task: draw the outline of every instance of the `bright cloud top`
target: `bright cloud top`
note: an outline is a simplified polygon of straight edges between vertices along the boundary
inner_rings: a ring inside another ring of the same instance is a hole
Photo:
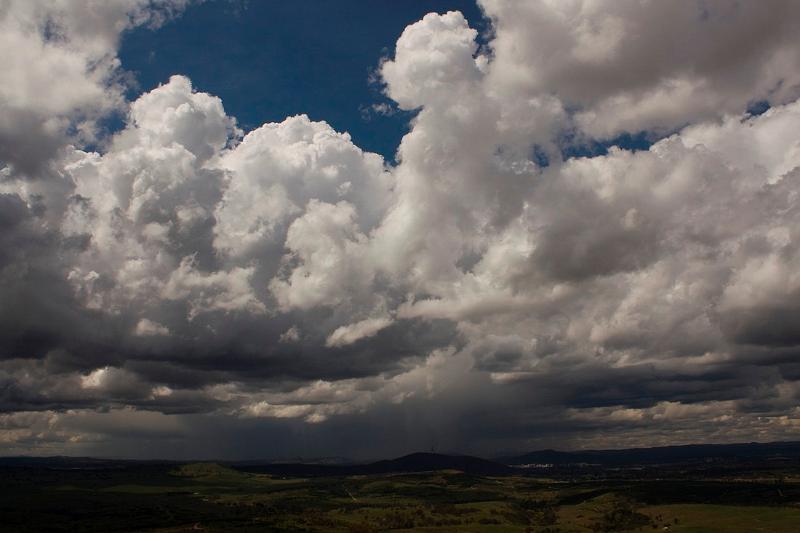
[[[144,438],[200,435],[209,419],[225,425],[234,439],[260,425],[290,443],[297,432],[384,432],[387,441],[368,440],[352,453],[419,447],[432,437],[445,446],[484,452],[546,443],[601,446],[700,440],[775,439],[796,435],[800,379],[795,358],[800,341],[800,127],[800,4],[786,0],[765,9],[738,2],[480,2],[494,29],[485,48],[460,12],[428,15],[402,32],[393,55],[379,66],[385,92],[401,109],[419,110],[392,166],[355,145],[348,135],[300,114],[244,133],[219,101],[178,74],[130,103],[123,100],[124,77],[116,53],[120,32],[137,24],[159,24],[186,8],[183,1],[113,1],[98,11],[89,3],[0,2],[4,47],[30,54],[0,59],[8,80],[0,90],[0,376],[0,442],[11,451],[33,446],[93,450],[120,439],[111,428],[126,417]],[[605,156],[564,158],[565,144],[643,133],[658,141],[642,152],[611,148]],[[105,136],[97,121],[118,108],[128,111],[124,129]],[[757,101],[771,107],[758,117],[746,112]],[[424,429],[409,438],[407,419]]]

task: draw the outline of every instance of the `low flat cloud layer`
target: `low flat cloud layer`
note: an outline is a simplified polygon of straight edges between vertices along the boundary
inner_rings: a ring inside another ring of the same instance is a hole
[[[143,24],[155,27],[191,7],[178,0],[118,0],[107,2],[0,2],[3,49],[0,111],[0,450],[4,453],[74,453],[163,457],[380,456],[433,447],[484,454],[543,447],[599,447],[798,438],[800,422],[800,3],[788,0],[762,6],[730,0],[696,2],[480,1],[492,28],[484,46],[460,12],[434,13],[407,27],[378,71],[386,94],[401,109],[418,111],[392,165],[355,145],[348,134],[300,114],[244,133],[217,98],[178,74],[132,101],[124,100],[126,75],[115,54],[122,31]],[[569,149],[626,135],[642,135],[655,142],[646,150],[609,149],[603,156],[567,157]],[[102,118],[123,111],[126,125],[112,135],[104,130]],[[769,109],[759,116],[747,113],[756,104]]]

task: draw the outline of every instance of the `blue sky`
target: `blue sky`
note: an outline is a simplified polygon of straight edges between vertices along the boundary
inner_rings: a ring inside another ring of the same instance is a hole
[[[222,97],[227,113],[237,118],[240,127],[248,132],[266,122],[281,121],[288,116],[305,113],[313,120],[325,120],[338,131],[347,131],[360,148],[378,153],[391,160],[402,136],[407,130],[412,113],[402,112],[389,116],[370,111],[372,104],[391,104],[373,75],[382,58],[391,54],[395,43],[405,27],[430,12],[461,11],[472,26],[483,32],[488,25],[475,1],[467,0],[369,0],[275,1],[211,0],[187,10],[184,15],[155,30],[140,26],[124,35],[119,55],[125,69],[134,73],[140,90],[148,91],[167,81],[171,74],[183,74],[190,78],[197,89]]]

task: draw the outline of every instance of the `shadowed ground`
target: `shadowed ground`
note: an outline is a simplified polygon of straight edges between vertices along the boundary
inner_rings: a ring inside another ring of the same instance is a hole
[[[97,532],[130,531],[320,531],[365,532],[394,530],[435,531],[583,532],[596,531],[662,531],[685,532],[744,531],[795,532],[800,521],[800,478],[794,468],[728,472],[724,477],[700,479],[676,470],[647,469],[648,475],[637,478],[632,472],[608,471],[600,477],[595,469],[571,474],[572,479],[539,478],[532,470],[520,470],[524,475],[486,476],[469,474],[456,470],[301,478],[245,472],[213,463],[192,464],[104,462],[73,467],[45,463],[6,465],[0,468],[0,484],[3,488],[0,515],[3,531],[90,531]]]

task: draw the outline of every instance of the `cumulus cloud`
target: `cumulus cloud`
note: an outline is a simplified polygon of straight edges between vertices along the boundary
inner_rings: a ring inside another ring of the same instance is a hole
[[[543,93],[555,93],[567,106],[579,109],[575,117],[578,128],[594,137],[611,137],[626,132],[669,130],[725,113],[742,114],[750,103],[763,100],[777,105],[797,99],[800,81],[795,75],[800,58],[794,39],[800,20],[797,4],[782,1],[766,11],[753,4],[743,4],[734,0],[672,3],[625,1],[528,2],[523,5],[507,0],[486,0],[481,3],[495,27],[493,77],[497,87],[511,97],[526,98]]]
[[[443,101],[458,96],[459,92],[469,92],[469,82],[478,80],[480,73],[480,61],[473,57],[478,47],[475,41],[477,31],[469,27],[460,12],[449,12],[443,15],[430,13],[420,21],[406,28],[398,40],[394,58],[382,65],[381,74],[387,85],[387,94],[404,109],[410,109]]]
[[[0,7],[0,46],[11,53],[3,54],[0,64],[6,78],[0,89],[0,158],[17,173],[30,178],[40,177],[46,165],[63,145],[69,129],[74,129],[77,140],[92,141],[96,139],[96,119],[124,104],[120,67],[116,52],[121,33],[130,28],[141,25],[156,27],[185,8],[190,0],[114,0],[98,3],[83,0],[48,2],[17,0],[6,0]]]
[[[460,12],[427,15],[402,31],[393,54],[379,65],[385,93],[402,109],[418,109],[393,166],[356,146],[348,135],[302,114],[243,133],[218,99],[179,74],[131,102],[124,102],[115,51],[120,32],[137,24],[159,24],[185,7],[182,2],[116,2],[87,18],[85,4],[6,3],[0,9],[10,47],[28,46],[28,67],[11,65],[0,100],[25,132],[0,126],[0,299],[0,437],[6,449],[135,450],[136,439],[163,437],[166,456],[215,425],[253,438],[292,450],[309,435],[308,453],[379,455],[432,445],[482,453],[529,446],[596,446],[784,437],[794,431],[800,377],[793,359],[800,340],[800,209],[800,109],[796,31],[800,16],[793,2],[777,2],[769,11],[726,0],[699,3],[612,2],[514,2],[486,0],[481,4],[493,27],[485,47]],[[645,150],[611,149],[595,157],[566,157],[562,149],[568,137],[597,141],[642,131],[658,141]],[[91,150],[71,130],[93,134],[92,121],[114,109],[126,109],[125,126]],[[136,434],[124,439],[112,429],[122,419],[137,421]],[[68,93],[53,95],[49,76],[76,81]],[[241,454],[243,449],[224,443],[206,453]],[[772,107],[757,117],[746,112],[756,100]],[[27,96],[17,89],[28,82],[41,87]]]
[[[218,221],[215,244],[221,250],[236,257],[256,253],[274,253],[284,242],[288,225],[304,211],[311,200],[332,204],[344,202],[356,207],[359,213],[358,224],[361,231],[367,231],[376,224],[385,208],[392,182],[390,174],[385,171],[382,158],[375,154],[364,152],[352,143],[348,134],[336,132],[325,122],[314,122],[304,115],[286,118],[282,123],[266,124],[246,135],[236,149],[224,154],[220,167],[234,175],[216,212]]]
[[[169,335],[169,329],[162,325],[145,318],[143,318],[136,324],[135,333],[140,336],[159,335]]]
[[[392,319],[385,317],[366,319],[356,323],[337,328],[326,340],[326,346],[333,347],[339,347],[351,344],[363,338],[372,337],[392,323]]]

